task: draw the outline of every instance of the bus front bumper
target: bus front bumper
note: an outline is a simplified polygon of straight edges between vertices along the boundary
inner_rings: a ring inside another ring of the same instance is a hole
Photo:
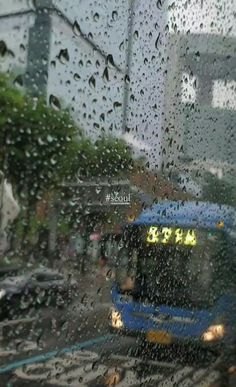
[[[225,342],[224,338],[220,339],[210,340],[204,340],[202,336],[197,337],[187,336],[176,336],[172,334],[166,332],[162,332],[157,329],[153,328],[150,330],[141,330],[127,328],[122,320],[122,316],[120,312],[114,308],[111,309],[109,321],[110,326],[110,330],[115,333],[119,333],[123,335],[135,336],[149,344],[154,346],[154,345],[166,347],[167,346],[176,346],[187,347],[193,349],[203,349],[212,351],[212,352],[221,354],[229,351],[234,350],[235,347],[231,346]]]

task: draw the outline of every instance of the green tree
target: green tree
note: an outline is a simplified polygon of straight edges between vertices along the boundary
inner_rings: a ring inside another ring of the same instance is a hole
[[[111,136],[103,136],[93,143],[88,139],[81,139],[79,146],[77,149],[77,155],[74,160],[72,170],[77,171],[80,177],[92,178],[93,177],[112,177],[125,175],[133,168],[134,162],[132,158],[132,153],[130,149],[123,140],[115,138]]]
[[[18,194],[23,194],[27,196],[29,201],[34,202],[45,191],[53,187],[66,175],[70,175],[72,163],[77,154],[78,142],[73,139],[79,135],[79,131],[69,116],[68,111],[56,111],[49,107],[47,107],[43,101],[34,102],[30,97],[19,92],[16,88],[9,86],[9,79],[2,75],[0,79],[0,169],[4,170],[7,176],[17,188]]]
[[[208,173],[206,177],[206,181],[204,185],[203,186],[203,192],[202,199],[205,200],[216,203],[234,206],[236,206],[236,187],[232,180],[232,182],[230,182],[225,180],[221,180],[217,178],[217,177],[210,173]]]
[[[53,101],[52,107],[47,106],[43,100],[35,100],[30,96],[15,87],[10,76],[2,74],[0,78],[0,170],[4,170],[5,175],[12,183],[20,199],[20,205],[23,210],[18,220],[20,227],[21,238],[26,241],[34,239],[42,225],[35,217],[35,205],[46,193],[55,191],[62,181],[75,181],[77,177],[90,179],[94,177],[113,177],[127,174],[133,165],[131,150],[124,141],[108,136],[103,136],[94,143],[84,135],[82,130],[74,123],[67,110],[63,110]],[[44,229],[48,227],[46,223]]]

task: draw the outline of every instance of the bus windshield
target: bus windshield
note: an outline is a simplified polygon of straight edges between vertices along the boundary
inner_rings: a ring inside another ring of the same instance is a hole
[[[233,285],[231,280],[233,271],[230,262],[226,239],[223,233],[219,231],[215,232],[208,230],[190,230],[167,227],[163,228],[152,226],[153,228],[139,227],[126,234],[124,246],[120,251],[119,256],[120,260],[117,272],[117,280],[121,287],[121,291],[132,291],[133,296],[139,300],[151,303],[194,308],[209,307],[223,294],[227,293]],[[128,277],[129,288],[125,288],[123,285]]]

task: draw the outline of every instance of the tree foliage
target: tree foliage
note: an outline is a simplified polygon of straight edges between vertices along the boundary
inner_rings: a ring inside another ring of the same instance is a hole
[[[63,180],[72,181],[80,174],[80,177],[109,176],[118,175],[131,166],[131,152],[123,141],[109,137],[102,137],[95,144],[83,134],[82,130],[75,124],[66,110],[56,110],[47,106],[43,100],[35,101],[29,96],[22,93],[10,84],[10,79],[4,75],[0,75],[0,169],[4,169],[7,176],[17,188],[18,193],[27,193],[28,198],[33,201],[40,197],[42,193],[53,188]]]

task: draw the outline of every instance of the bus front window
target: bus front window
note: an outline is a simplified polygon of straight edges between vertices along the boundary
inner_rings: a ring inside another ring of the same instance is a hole
[[[121,292],[132,292],[133,296],[141,301],[159,304],[168,304],[173,306],[196,307],[208,306],[212,305],[221,294],[226,291],[225,286],[229,286],[229,282],[225,281],[226,276],[229,280],[230,269],[229,266],[228,253],[226,247],[224,235],[219,232],[210,233],[210,230],[195,230],[192,234],[187,230],[183,230],[181,236],[183,243],[176,242],[176,237],[171,240],[168,235],[164,235],[165,238],[163,243],[156,230],[153,238],[149,240],[141,237],[148,234],[142,228],[140,233],[133,229],[129,237],[129,243],[119,251],[116,275],[116,279]],[[192,235],[194,235],[194,242],[188,245],[184,243],[186,239],[186,234],[189,240],[193,240]],[[176,232],[172,233],[176,236]]]

